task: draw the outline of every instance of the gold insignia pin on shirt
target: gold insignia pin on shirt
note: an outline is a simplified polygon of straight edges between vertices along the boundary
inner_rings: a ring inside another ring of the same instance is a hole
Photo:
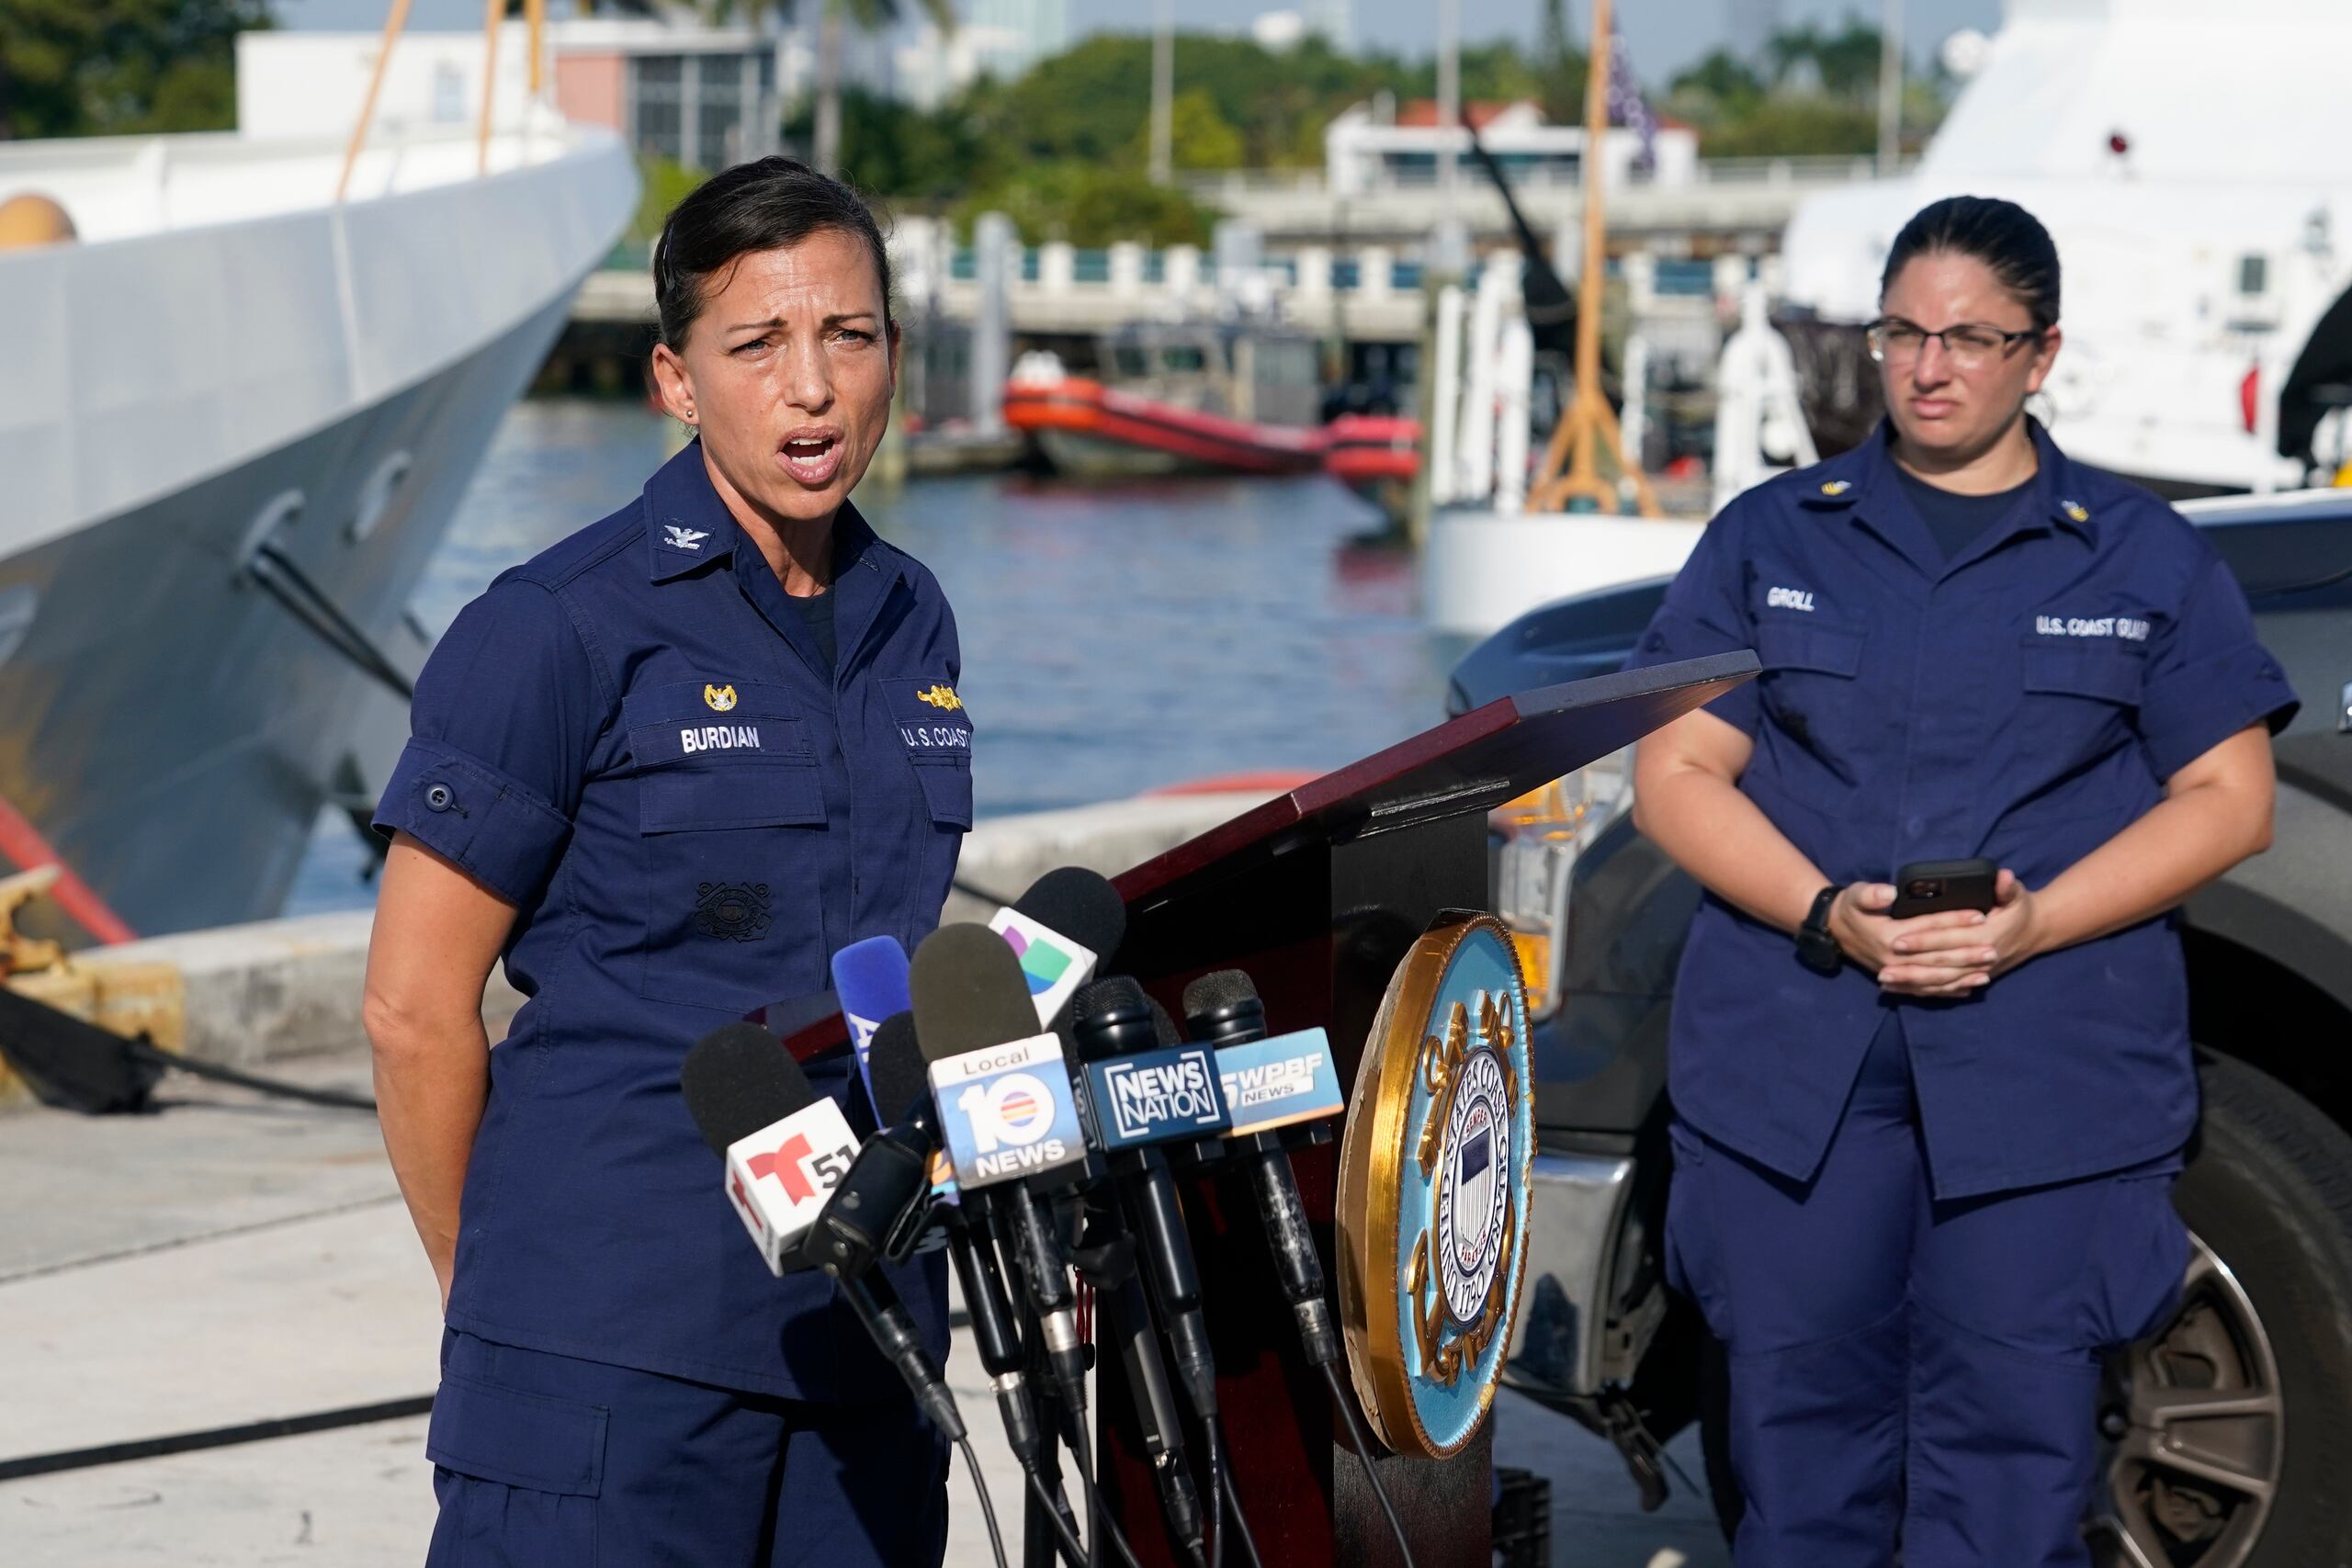
[[[963,707],[960,698],[953,689],[944,685],[935,684],[929,689],[917,693],[918,699],[943,711],[956,711]]]
[[[1833,479],[1823,483],[1820,488],[1822,494],[1834,497],[1842,495],[1851,488],[1851,481],[1844,479]]]
[[[2090,514],[2087,509],[2076,502],[2070,500],[2061,501],[2061,509],[2070,519],[2079,524],[2087,521]]]
[[[707,684],[704,689],[704,698],[707,705],[715,711],[725,712],[735,708],[738,700],[736,692],[731,683],[722,687],[716,687]]]

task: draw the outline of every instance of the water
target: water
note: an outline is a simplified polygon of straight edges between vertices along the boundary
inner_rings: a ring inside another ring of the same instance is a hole
[[[965,664],[959,689],[975,720],[975,797],[982,816],[1084,804],[1217,774],[1263,770],[1328,771],[1437,722],[1451,649],[1419,624],[1410,557],[1355,541],[1379,520],[1364,503],[1325,479],[1167,481],[1082,489],[1012,475],[913,481],[895,494],[869,485],[857,502],[877,530],[934,570],[956,611]],[[626,503],[667,455],[662,421],[633,403],[558,399],[525,400],[508,413],[414,601],[420,618],[436,633],[503,570]],[[362,907],[373,899],[367,853],[345,820],[323,815],[286,912],[295,914]]]

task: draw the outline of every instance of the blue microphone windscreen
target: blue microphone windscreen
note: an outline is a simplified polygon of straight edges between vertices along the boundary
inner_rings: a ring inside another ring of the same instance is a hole
[[[910,959],[897,938],[886,935],[868,938],[844,946],[831,959],[832,982],[843,1013],[862,1022],[868,1032],[884,1019],[912,1007],[909,987]]]

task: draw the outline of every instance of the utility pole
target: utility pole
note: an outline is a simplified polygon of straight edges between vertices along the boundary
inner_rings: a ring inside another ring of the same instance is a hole
[[[1173,52],[1172,0],[1157,0],[1153,44],[1149,165],[1149,178],[1153,184],[1164,186],[1171,182],[1172,172],[1172,60]]]
[[[1438,0],[1437,111],[1438,148],[1437,152],[1438,214],[1432,246],[1436,272],[1458,276],[1467,266],[1467,245],[1459,213],[1457,189],[1457,158],[1453,141],[1461,130],[1460,71],[1460,0]]]
[[[1877,168],[1882,178],[1894,175],[1900,152],[1900,119],[1905,71],[1903,38],[1904,23],[1903,0],[1883,0],[1882,32],[1882,56],[1878,99]]]

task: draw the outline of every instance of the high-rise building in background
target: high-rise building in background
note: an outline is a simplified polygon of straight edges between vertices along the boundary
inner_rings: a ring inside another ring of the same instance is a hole
[[[1732,53],[1740,58],[1753,60],[1761,58],[1770,39],[1781,28],[1781,0],[1726,0],[1728,10],[1727,45]]]
[[[1306,0],[1301,8],[1307,33],[1321,35],[1335,51],[1345,53],[1351,47],[1353,0]]]

